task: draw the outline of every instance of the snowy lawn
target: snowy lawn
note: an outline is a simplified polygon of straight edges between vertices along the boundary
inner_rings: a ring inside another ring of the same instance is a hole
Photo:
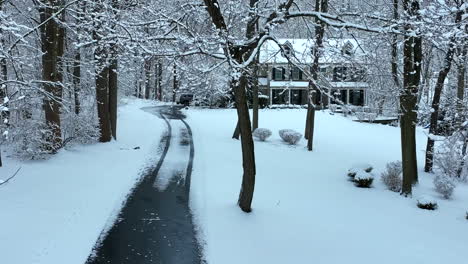
[[[151,106],[150,102],[132,99],[124,101],[125,105],[119,107],[118,130],[118,140],[110,143],[75,147],[65,150],[47,160],[23,162],[10,158],[4,160],[5,167],[0,168],[0,179],[5,179],[21,166],[19,174],[7,184],[0,187],[0,263],[11,264],[84,264],[103,228],[112,223],[126,197],[147,166],[157,159],[157,147],[162,133],[166,127],[163,121],[155,116],[139,109],[144,106]]]
[[[281,141],[277,130],[288,128],[303,133],[305,110],[265,110],[260,112],[260,127],[272,129],[273,135],[265,142],[255,141],[257,168],[257,179],[252,214],[244,214],[236,205],[242,177],[240,142],[231,139],[236,120],[235,110],[209,110],[189,109],[188,114],[190,123],[194,131],[195,153],[194,173],[192,177],[191,204],[204,245],[205,257],[209,263],[217,264],[260,263],[328,263],[332,264],[419,263],[423,264],[465,263],[468,258],[468,222],[465,218],[465,213],[468,209],[468,185],[459,185],[450,201],[445,200],[433,190],[432,176],[422,172],[426,136],[423,130],[418,129],[417,135],[420,183],[415,189],[413,198],[405,198],[396,193],[388,191],[380,180],[380,175],[387,162],[400,160],[400,128],[381,125],[358,123],[338,115],[333,116],[325,112],[317,112],[314,151],[309,153],[305,148],[306,143],[304,139],[296,146],[287,145]],[[369,163],[373,165],[376,178],[371,189],[356,188],[347,178],[347,170],[357,163]],[[417,208],[416,201],[421,194],[438,200],[439,210],[429,211]]]

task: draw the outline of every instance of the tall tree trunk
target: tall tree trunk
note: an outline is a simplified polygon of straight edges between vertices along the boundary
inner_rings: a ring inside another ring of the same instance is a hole
[[[43,86],[47,96],[44,101],[44,106],[46,122],[48,128],[51,134],[46,137],[46,140],[49,144],[46,149],[52,153],[56,153],[62,146],[62,141],[60,115],[60,108],[63,90],[60,81],[62,78],[62,74],[60,68],[60,57],[63,53],[63,47],[60,46],[64,44],[62,30],[55,20],[51,19],[41,27],[42,47],[43,54],[42,57],[42,75],[44,83]],[[46,6],[42,7],[40,13],[41,21],[44,22],[52,16],[58,9],[62,5],[62,1],[48,0]]]
[[[117,116],[118,94],[118,61],[116,47],[113,47],[112,50],[109,71],[109,114],[110,124],[112,136],[116,141],[117,138]]]
[[[146,58],[144,62],[145,80],[145,99],[150,99],[151,83],[151,65],[152,59],[148,58]]]
[[[172,100],[175,104],[176,101],[176,99],[177,93],[176,95],[178,88],[177,71],[177,66],[175,62],[174,61],[173,70],[173,91],[172,96],[173,96]]]
[[[417,119],[416,106],[417,108],[417,96],[420,82],[422,55],[422,48],[421,37],[414,33],[415,28],[412,28],[411,23],[416,21],[407,21],[405,27],[405,32],[410,33],[416,36],[409,36],[406,34],[404,40],[404,52],[403,56],[404,60],[403,90],[400,96],[400,110],[402,114],[400,125],[401,131],[401,144],[402,154],[403,176],[402,195],[408,196],[412,194],[412,185],[418,182],[418,178],[416,144],[416,138],[415,131]],[[419,4],[418,0],[404,0],[403,5],[404,11],[411,18],[406,18],[419,20]]]
[[[307,113],[306,124],[306,131],[305,136],[308,141],[307,143],[307,147],[309,151],[313,151],[313,138],[315,122],[315,110],[316,112],[315,102],[316,96],[320,96],[318,87],[316,85],[318,79],[319,59],[321,55],[321,51],[323,47],[323,41],[325,30],[325,24],[317,20],[316,23],[318,24],[315,28],[315,44],[312,51],[313,53],[314,61],[313,59],[312,70],[313,79],[311,82],[312,92],[309,91],[308,109]],[[328,0],[315,0],[315,12],[322,12],[326,13],[328,10]]]
[[[457,66],[457,100],[458,98],[457,106],[460,117],[466,106],[464,104],[464,95],[466,87],[465,85],[466,67],[466,61],[468,49],[468,44],[465,44],[460,50],[459,54],[460,53]]]
[[[238,204],[242,211],[246,212],[250,212],[254,193],[256,169],[255,165],[254,144],[252,134],[249,112],[246,94],[247,82],[247,78],[243,73],[238,81],[236,81],[234,93],[236,101],[240,132],[241,134],[241,141],[243,164],[243,176],[241,188],[238,201]]]
[[[110,119],[109,108],[109,68],[108,64],[98,68],[96,74],[96,93],[97,105],[99,124],[100,135],[99,142],[109,142],[112,136]]]
[[[161,85],[162,75],[162,64],[160,60],[158,59],[155,64],[155,99],[161,101],[162,101],[162,89]]]
[[[78,49],[75,55],[74,61],[73,64],[73,83],[74,91],[73,89],[74,97],[74,111],[76,115],[79,115],[81,111],[80,95],[81,87],[81,53],[80,49]]]
[[[254,130],[258,128],[259,108],[259,91],[258,72],[258,59],[255,63],[254,70],[254,75],[252,79],[252,84],[253,102],[252,106],[253,110],[252,126],[252,130]]]
[[[439,112],[440,104],[440,100],[446,78],[451,68],[452,63],[456,47],[456,36],[452,36],[449,42],[448,50],[445,56],[443,68],[440,70],[435,87],[433,99],[432,104],[432,111],[430,121],[429,135],[426,148],[425,167],[425,172],[432,172],[433,167],[434,151],[434,141],[431,136],[436,134],[438,126],[437,127]],[[455,19],[456,24],[460,23],[462,16],[463,12],[457,12]]]

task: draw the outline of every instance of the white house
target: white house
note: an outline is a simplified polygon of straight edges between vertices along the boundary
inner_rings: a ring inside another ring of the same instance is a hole
[[[282,104],[307,105],[307,94],[310,87],[309,81],[301,69],[306,69],[310,72],[313,59],[312,53],[313,41],[305,39],[279,39],[279,44],[298,61],[297,67],[288,61],[275,41],[270,40],[263,44],[260,52],[259,83],[260,92],[269,97],[269,105]],[[324,48],[319,60],[319,83],[321,88],[346,104],[359,105],[367,105],[367,90],[369,86],[365,80],[366,74],[363,62],[364,51],[355,39],[326,39],[324,43]],[[320,93],[316,98],[315,104],[326,106],[330,103],[329,97]]]

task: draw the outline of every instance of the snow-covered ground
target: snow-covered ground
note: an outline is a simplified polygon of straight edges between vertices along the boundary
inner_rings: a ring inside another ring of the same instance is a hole
[[[7,184],[0,186],[0,264],[83,264],[103,229],[113,221],[122,203],[147,166],[152,165],[157,158],[157,148],[161,135],[166,128],[165,123],[154,115],[140,110],[141,107],[153,105],[149,102],[133,99],[123,101],[124,105],[119,108],[118,130],[118,140],[110,143],[75,147],[65,150],[47,160],[22,162],[7,157],[4,161],[5,167],[0,168],[0,179],[5,179],[21,166],[18,175]]]
[[[459,184],[451,201],[443,200],[432,188],[432,176],[422,172],[426,136],[423,130],[417,130],[418,155],[420,170],[420,184],[415,188],[413,198],[405,198],[386,189],[378,177],[388,162],[400,159],[400,128],[381,125],[358,123],[338,115],[331,116],[326,112],[317,112],[314,152],[306,152],[304,139],[298,146],[285,145],[279,138],[278,130],[286,128],[293,129],[303,133],[305,110],[265,110],[260,112],[260,126],[273,130],[273,136],[266,142],[255,142],[257,166],[257,179],[252,214],[243,214],[236,205],[241,182],[241,165],[240,142],[231,139],[236,120],[235,110],[206,110],[190,109],[187,114],[194,133],[195,153],[194,172],[192,178],[191,203],[204,247],[205,257],[209,263],[236,264],[278,263],[375,264],[391,263],[414,264],[465,263],[468,258],[468,222],[465,218],[465,213],[468,209],[468,186]],[[372,189],[357,188],[347,180],[346,171],[357,163],[371,163],[377,176]],[[435,211],[420,210],[416,205],[417,198],[424,195],[438,201],[439,209]]]

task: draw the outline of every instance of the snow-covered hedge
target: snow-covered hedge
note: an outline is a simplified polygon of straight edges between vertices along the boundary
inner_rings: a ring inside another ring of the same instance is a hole
[[[354,177],[354,179],[353,181],[357,187],[364,188],[370,188],[373,182],[374,178],[373,174],[370,172],[362,171],[358,171]]]
[[[433,183],[436,191],[440,194],[446,199],[450,199],[456,186],[452,179],[447,176],[443,174],[439,174],[434,178]]]
[[[396,162],[391,162],[386,165],[386,169],[381,175],[381,179],[382,181],[390,191],[397,192],[401,191],[402,183],[402,163],[399,161],[394,161]]]
[[[269,138],[272,134],[271,130],[264,128],[258,128],[253,131],[253,136],[259,140],[262,141],[264,141]]]
[[[437,209],[438,205],[436,201],[433,199],[427,196],[421,196],[417,201],[417,206],[422,209],[429,210],[433,210]]]
[[[292,145],[294,145],[298,143],[302,137],[302,134],[293,130],[289,129],[283,129],[279,131],[279,133],[280,137],[286,142]]]

